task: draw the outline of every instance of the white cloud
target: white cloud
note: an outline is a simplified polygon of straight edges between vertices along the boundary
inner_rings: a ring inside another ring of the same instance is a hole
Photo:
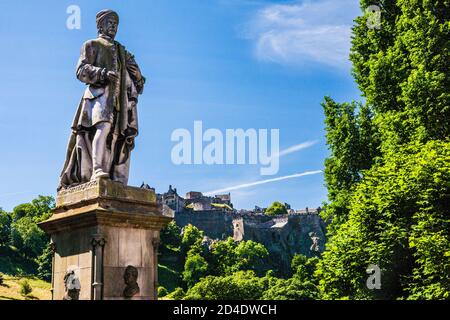
[[[352,20],[359,14],[358,0],[317,0],[298,2],[291,4],[273,4],[264,7],[257,12],[255,17],[247,27],[245,36],[255,41],[255,54],[259,60],[291,65],[300,65],[312,61],[332,66],[348,68],[349,64],[348,57],[350,46]]]
[[[301,150],[306,149],[316,144],[317,144],[318,141],[316,140],[312,141],[306,141],[302,143],[292,146],[279,152],[278,156],[281,157]]]
[[[298,173],[290,175],[275,178],[263,180],[256,181],[248,183],[241,184],[225,188],[211,191],[207,192],[204,192],[205,195],[213,195],[228,192],[234,190],[236,190],[255,186],[272,182],[280,181],[295,178],[322,173],[322,170],[317,170],[315,171],[307,171],[302,173]]]

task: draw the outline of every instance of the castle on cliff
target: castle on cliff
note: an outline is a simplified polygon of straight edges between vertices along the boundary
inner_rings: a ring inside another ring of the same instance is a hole
[[[266,208],[261,208],[257,206],[252,210],[236,210],[231,201],[231,193],[211,196],[204,195],[200,192],[193,191],[187,192],[185,198],[179,195],[176,188],[169,187],[169,191],[157,195],[158,201],[165,207],[173,210],[176,224],[181,227],[191,224],[202,230],[207,238],[222,240],[232,236],[235,241],[252,240],[263,244],[269,251],[269,260],[281,266],[284,271],[288,270],[293,255],[299,253],[309,257],[317,255],[324,250],[326,239],[326,224],[319,215],[321,208],[295,210],[291,208],[289,204],[285,204],[289,214],[276,216],[269,216],[264,213]]]

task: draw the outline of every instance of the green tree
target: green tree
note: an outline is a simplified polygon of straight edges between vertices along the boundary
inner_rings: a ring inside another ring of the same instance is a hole
[[[285,205],[279,202],[275,202],[265,210],[265,214],[270,216],[287,214],[288,213]]]
[[[186,255],[190,250],[194,249],[198,251],[199,253],[201,250],[201,245],[203,238],[203,231],[201,231],[196,227],[190,224],[189,224],[183,228],[181,244],[181,248],[182,252]]]
[[[224,275],[228,275],[238,270],[236,266],[237,262],[237,258],[235,253],[235,249],[237,245],[233,238],[229,237],[224,241],[217,241],[212,244],[210,252],[208,259],[210,267],[210,274],[220,276]]]
[[[194,250],[189,251],[185,262],[183,274],[183,279],[186,283],[188,288],[192,287],[196,283],[200,280],[199,279],[205,276],[208,270],[208,264],[206,260],[198,253]]]
[[[51,281],[52,261],[53,254],[51,248],[50,243],[48,242],[43,251],[41,255],[38,256],[36,260],[35,260],[38,267],[37,268],[37,276],[41,279],[45,280],[46,281]]]
[[[265,246],[259,243],[253,241],[249,240],[247,241],[243,241],[238,244],[234,250],[236,258],[236,270],[254,270],[258,274],[263,273],[266,268],[266,259],[269,255],[268,251]]]
[[[9,244],[10,240],[10,234],[11,220],[12,220],[9,214],[0,208],[0,246],[4,246]]]
[[[203,278],[188,290],[184,299],[189,300],[255,300],[260,299],[265,289],[263,281],[255,275],[254,271],[240,271],[231,275],[225,276],[208,276]]]
[[[355,103],[337,103],[328,97],[325,97],[325,102],[322,104],[325,112],[326,136],[327,141],[331,154],[325,161],[325,182],[328,192],[328,197],[331,202],[325,206],[322,216],[331,222],[328,229],[331,236],[335,228],[346,220],[349,211],[348,204],[352,189],[363,178],[363,172],[371,167],[378,155],[378,140],[375,127],[373,123],[373,114],[368,106]],[[358,109],[358,113],[354,112]]]
[[[450,287],[450,242],[450,208],[450,144],[446,142],[430,142],[424,145],[410,146],[395,154],[391,154],[390,161],[371,169],[352,195],[348,220],[342,224],[328,244],[318,271],[321,287],[325,295],[330,298],[380,298],[391,299],[401,297],[432,298],[447,298]],[[363,279],[367,279],[366,269],[371,264],[376,264],[382,269],[382,290],[368,290]]]
[[[16,221],[24,217],[28,217],[33,219],[37,223],[43,221],[47,219],[51,216],[51,211],[55,206],[55,202],[53,197],[49,196],[45,196],[39,195],[37,199],[33,199],[31,203],[27,203],[21,204],[17,206],[13,209],[12,217],[14,221]]]
[[[321,292],[325,298],[384,299],[406,298],[413,299],[449,299],[450,286],[448,277],[450,261],[449,247],[450,191],[449,145],[450,129],[448,122],[450,118],[450,57],[450,2],[444,1],[395,0],[382,2],[382,24],[380,29],[367,28],[367,13],[355,19],[352,39],[351,58],[355,79],[365,99],[365,104],[339,104],[326,97],[324,104],[327,140],[331,153],[325,164],[325,176],[329,201],[324,210],[324,217],[332,220],[327,246],[315,273],[319,280]],[[382,290],[369,290],[365,285],[369,263],[378,265],[382,272]],[[368,0],[361,0],[362,9],[373,3]]]
[[[293,276],[288,279],[279,279],[275,278],[267,288],[262,297],[265,300],[311,300],[318,299],[320,297],[316,279],[315,280],[314,273],[319,259],[316,257],[308,259],[305,255],[296,254],[292,259],[291,264],[291,268],[293,271]],[[270,273],[266,277],[270,277]]]
[[[11,244],[21,251],[24,255],[30,258],[35,258],[41,255],[49,240],[47,235],[39,228],[34,220],[30,216],[25,216],[16,221],[11,224]]]
[[[314,284],[309,281],[303,281],[302,279],[295,277],[288,279],[277,279],[275,283],[267,290],[263,294],[261,298],[263,300],[314,300],[319,298],[318,289]]]
[[[181,228],[177,225],[175,221],[171,221],[165,228],[161,230],[160,239],[161,245],[167,247],[180,247],[182,238],[181,235]]]

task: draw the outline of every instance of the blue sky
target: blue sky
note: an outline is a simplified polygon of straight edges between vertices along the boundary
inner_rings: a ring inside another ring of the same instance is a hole
[[[3,134],[0,143],[0,207],[8,210],[39,195],[55,195],[60,171],[64,160],[70,124],[85,86],[75,78],[75,67],[82,42],[96,37],[95,13],[104,8],[115,9],[121,15],[117,40],[126,46],[134,55],[148,81],[138,106],[140,131],[132,158],[129,184],[138,186],[144,181],[160,192],[166,191],[170,183],[182,194],[192,190],[206,192],[309,171],[322,170],[324,160],[328,153],[325,143],[322,106],[323,96],[329,95],[339,102],[362,99],[350,73],[350,64],[347,59],[352,21],[360,12],[357,0],[277,1],[238,0],[80,1],[8,1],[0,0],[1,71],[0,84],[0,128]],[[185,128],[192,131],[195,120],[202,120],[204,128],[231,129],[279,129],[281,151],[308,141],[317,141],[313,146],[280,157],[280,170],[276,176],[260,176],[260,165],[174,165],[171,160],[171,151],[175,143],[169,140],[174,129]],[[230,191],[236,208],[251,208],[255,205],[267,206],[274,201],[288,202],[295,208],[317,207],[327,198],[322,173],[251,186]],[[78,5],[81,10],[81,30],[69,30],[66,26],[68,5]]]

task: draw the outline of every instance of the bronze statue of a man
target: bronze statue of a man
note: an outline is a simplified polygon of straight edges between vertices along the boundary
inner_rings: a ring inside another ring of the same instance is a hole
[[[60,178],[58,190],[87,182],[104,176],[127,185],[131,151],[134,147],[134,140],[138,133],[137,110],[138,95],[142,93],[145,81],[133,56],[119,42],[115,41],[119,20],[118,14],[111,10],[102,10],[96,16],[98,35],[97,39],[89,40],[83,44],[76,70],[76,77],[88,85],[82,98],[72,124],[72,133],[69,139],[65,163]]]

